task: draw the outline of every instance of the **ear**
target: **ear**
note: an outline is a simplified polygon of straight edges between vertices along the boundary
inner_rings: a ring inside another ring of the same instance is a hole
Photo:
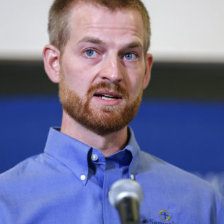
[[[60,51],[55,46],[51,45],[46,45],[43,51],[43,56],[45,71],[47,74],[50,80],[55,83],[59,83],[60,79]]]
[[[145,62],[146,66],[145,70],[145,74],[143,86],[144,89],[147,87],[151,78],[151,70],[153,62],[153,58],[151,54],[147,54],[146,57]]]

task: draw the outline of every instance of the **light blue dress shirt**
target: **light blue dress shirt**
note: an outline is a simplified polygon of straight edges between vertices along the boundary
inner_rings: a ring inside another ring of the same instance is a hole
[[[133,133],[130,129],[130,136],[128,144],[124,149],[113,155],[105,158],[100,151],[61,133],[58,129],[50,129],[44,153],[27,159],[8,171],[0,175],[0,224],[119,224],[120,222],[117,211],[111,206],[108,200],[108,192],[112,184],[117,180],[123,178],[131,178],[136,180],[141,185],[144,194],[144,198],[140,208],[141,223],[150,224],[224,224],[224,201],[221,195],[215,193],[209,184],[195,176],[171,165],[140,150]]]

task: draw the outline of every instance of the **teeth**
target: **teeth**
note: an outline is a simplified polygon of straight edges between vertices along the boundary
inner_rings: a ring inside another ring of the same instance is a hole
[[[108,95],[102,95],[101,98],[105,100],[112,100],[116,98]]]
[[[109,100],[120,99],[118,97],[105,94],[101,95],[100,94],[96,94],[94,95],[104,100]]]

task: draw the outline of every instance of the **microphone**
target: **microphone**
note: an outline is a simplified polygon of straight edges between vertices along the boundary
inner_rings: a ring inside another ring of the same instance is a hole
[[[118,210],[120,217],[121,223],[124,224],[140,224],[139,209],[140,203],[142,202],[143,198],[143,193],[141,187],[136,181],[128,179],[123,179],[116,181],[111,187],[109,193],[109,200],[112,205]]]

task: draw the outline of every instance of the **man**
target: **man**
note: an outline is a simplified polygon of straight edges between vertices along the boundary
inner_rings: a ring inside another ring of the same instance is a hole
[[[152,64],[152,56],[148,52],[150,31],[148,14],[142,3],[138,0],[55,0],[51,8],[49,18],[49,26],[50,44],[44,48],[43,55],[46,73],[52,81],[59,84],[59,95],[63,108],[62,124],[60,129],[53,128],[50,130],[44,153],[26,160],[0,176],[0,222],[5,224],[62,223],[66,224],[75,223],[83,224],[102,223],[114,224],[120,223],[118,213],[108,201],[108,192],[112,184],[116,181],[123,178],[130,178],[135,180],[141,185],[144,197],[140,210],[141,223],[184,224],[224,224],[224,203],[223,198],[212,190],[209,184],[192,175],[181,170],[140,150],[135,140],[133,131],[128,127],[128,123],[135,117],[141,101],[143,90],[149,83]]]

